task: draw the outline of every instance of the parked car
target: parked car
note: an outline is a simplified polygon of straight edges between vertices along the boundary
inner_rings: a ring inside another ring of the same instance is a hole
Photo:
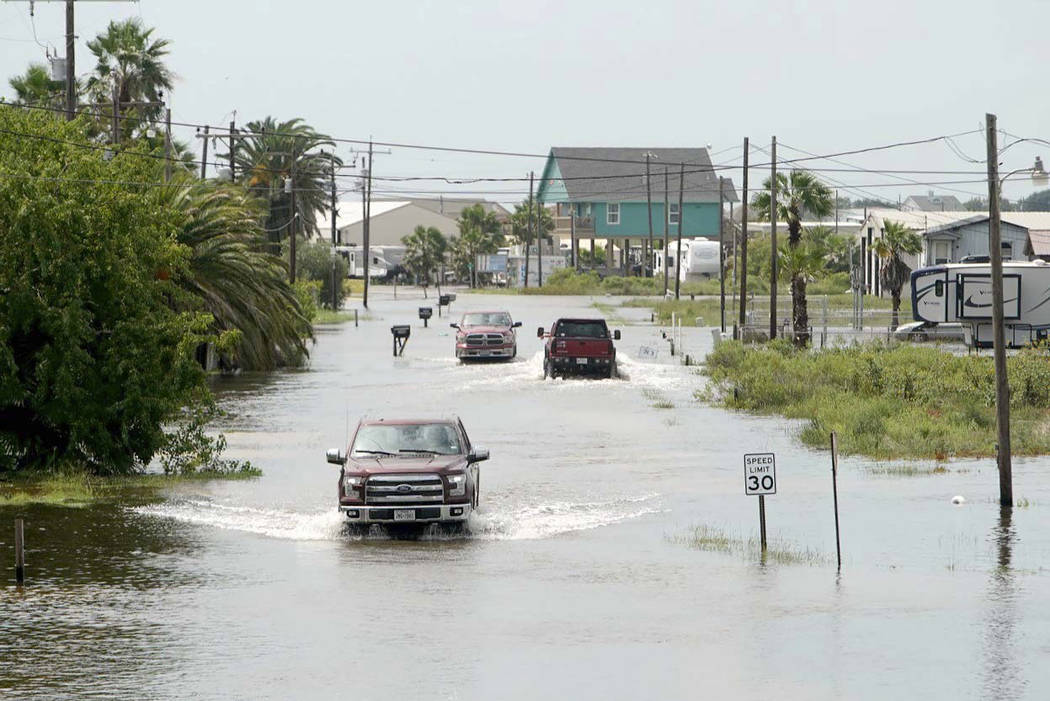
[[[377,523],[398,526],[418,526],[432,523],[462,525],[479,503],[480,489],[479,463],[489,459],[489,450],[472,445],[459,417],[442,419],[368,419],[360,421],[346,451],[331,448],[327,452],[327,462],[342,466],[337,487],[339,508],[353,525]]]
[[[459,322],[450,324],[456,331],[455,354],[461,361],[473,359],[492,359],[497,358],[509,360],[516,357],[517,346],[515,329],[521,326],[521,322],[514,322],[510,314],[505,311],[466,312]]]
[[[616,350],[612,340],[620,340],[620,330],[610,332],[604,319],[558,319],[547,334],[541,326],[537,334],[539,338],[545,338],[544,359],[544,377],[551,377],[575,375],[595,375],[608,378],[617,377]]]
[[[958,323],[941,323],[925,321],[917,321],[900,325],[894,330],[893,335],[895,339],[921,342],[930,341],[965,342],[965,331],[963,325]]]

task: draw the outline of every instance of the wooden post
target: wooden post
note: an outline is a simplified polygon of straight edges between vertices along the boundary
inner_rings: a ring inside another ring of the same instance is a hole
[[[767,549],[766,520],[765,514],[764,495],[758,495],[759,507],[760,533],[761,551],[764,555]]]
[[[206,170],[208,154],[208,143],[209,125],[205,125],[204,130],[204,137],[202,140],[202,154],[200,174],[200,178],[204,180],[206,176]]]
[[[530,185],[528,205],[528,227],[525,244],[525,253],[524,288],[528,288],[530,247],[533,230],[533,201],[534,173],[530,171],[529,180]]]
[[[720,276],[720,329],[723,334],[726,330],[725,283],[725,263],[726,257],[725,253],[724,230],[724,187],[723,189],[724,178],[719,175],[719,212],[718,216],[719,228],[719,250],[720,264],[719,268]]]
[[[996,115],[988,113],[986,117],[988,186],[989,194],[989,250],[992,291],[993,350],[994,354],[996,419],[998,446],[997,462],[999,475],[1000,506],[1013,507],[1012,485],[1011,442],[1009,420],[1009,392],[1005,346],[1001,237],[1000,226],[1000,186],[998,173],[997,124]]]
[[[653,241],[652,204],[650,174],[650,162],[651,152],[646,152],[646,187],[648,222],[648,249],[643,240],[643,260],[642,277],[651,277],[649,265],[651,261]]]
[[[777,328],[777,206],[776,146],[776,137],[773,135],[771,148],[770,209],[771,235],[770,305],[769,336],[770,340],[776,339]]]
[[[23,519],[19,518],[14,521],[15,529],[15,564],[16,582],[20,585],[24,583],[25,574],[24,549],[24,526]]]
[[[675,298],[677,301],[680,297],[680,282],[682,273],[681,269],[682,259],[682,241],[684,222],[684,183],[685,173],[684,162],[680,164],[680,175],[678,199],[679,207],[679,216],[677,236],[677,246],[675,266]]]
[[[354,314],[355,328],[358,327],[358,309],[354,308]],[[440,305],[439,307],[439,313],[440,311]],[[440,312],[439,315],[440,317]]]
[[[742,206],[740,266],[740,301],[738,321],[741,333],[746,323],[747,270],[748,220],[747,208],[748,204],[748,173],[749,139],[745,136],[743,148],[742,195],[741,200]]]
[[[669,178],[668,167],[665,165],[664,192],[664,207],[663,248],[662,255],[663,257],[662,266],[664,270],[664,283],[663,287],[665,298],[669,290],[669,273],[667,261],[669,246],[669,227],[670,223],[669,204]]]
[[[837,434],[833,431],[830,437],[831,443],[833,495],[836,542],[837,564],[838,570],[841,570],[841,555],[839,514],[837,496]]]

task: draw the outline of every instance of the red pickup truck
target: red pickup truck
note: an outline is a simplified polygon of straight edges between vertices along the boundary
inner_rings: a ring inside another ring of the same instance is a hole
[[[604,319],[558,319],[547,334],[540,326],[537,336],[546,339],[544,354],[544,378],[571,375],[595,375],[608,378],[617,377],[616,352],[613,340],[620,340],[620,330],[610,332]]]

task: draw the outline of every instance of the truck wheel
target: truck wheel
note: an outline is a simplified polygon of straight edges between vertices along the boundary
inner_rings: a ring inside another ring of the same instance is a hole
[[[476,510],[479,504],[480,496],[480,473],[475,480],[475,486],[473,496],[473,509]]]
[[[610,367],[607,374],[607,378],[611,379],[618,378],[618,372],[616,362],[617,361],[613,360],[610,365]]]
[[[553,379],[555,377],[553,368],[549,359],[545,359],[543,368],[544,372],[544,379],[549,377]]]

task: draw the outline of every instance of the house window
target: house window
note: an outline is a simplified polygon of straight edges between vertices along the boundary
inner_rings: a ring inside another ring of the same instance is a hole
[[[935,241],[933,245],[933,259],[932,263],[937,264],[946,263],[950,262],[950,243],[947,241]]]
[[[679,223],[680,219],[680,213],[678,204],[670,203],[668,211],[668,221],[669,225],[675,225]]]
[[[1001,242],[1001,254],[1002,260],[1008,260],[1012,259],[1012,242]]]
[[[609,203],[607,206],[607,225],[618,225],[620,222],[620,203]]]

